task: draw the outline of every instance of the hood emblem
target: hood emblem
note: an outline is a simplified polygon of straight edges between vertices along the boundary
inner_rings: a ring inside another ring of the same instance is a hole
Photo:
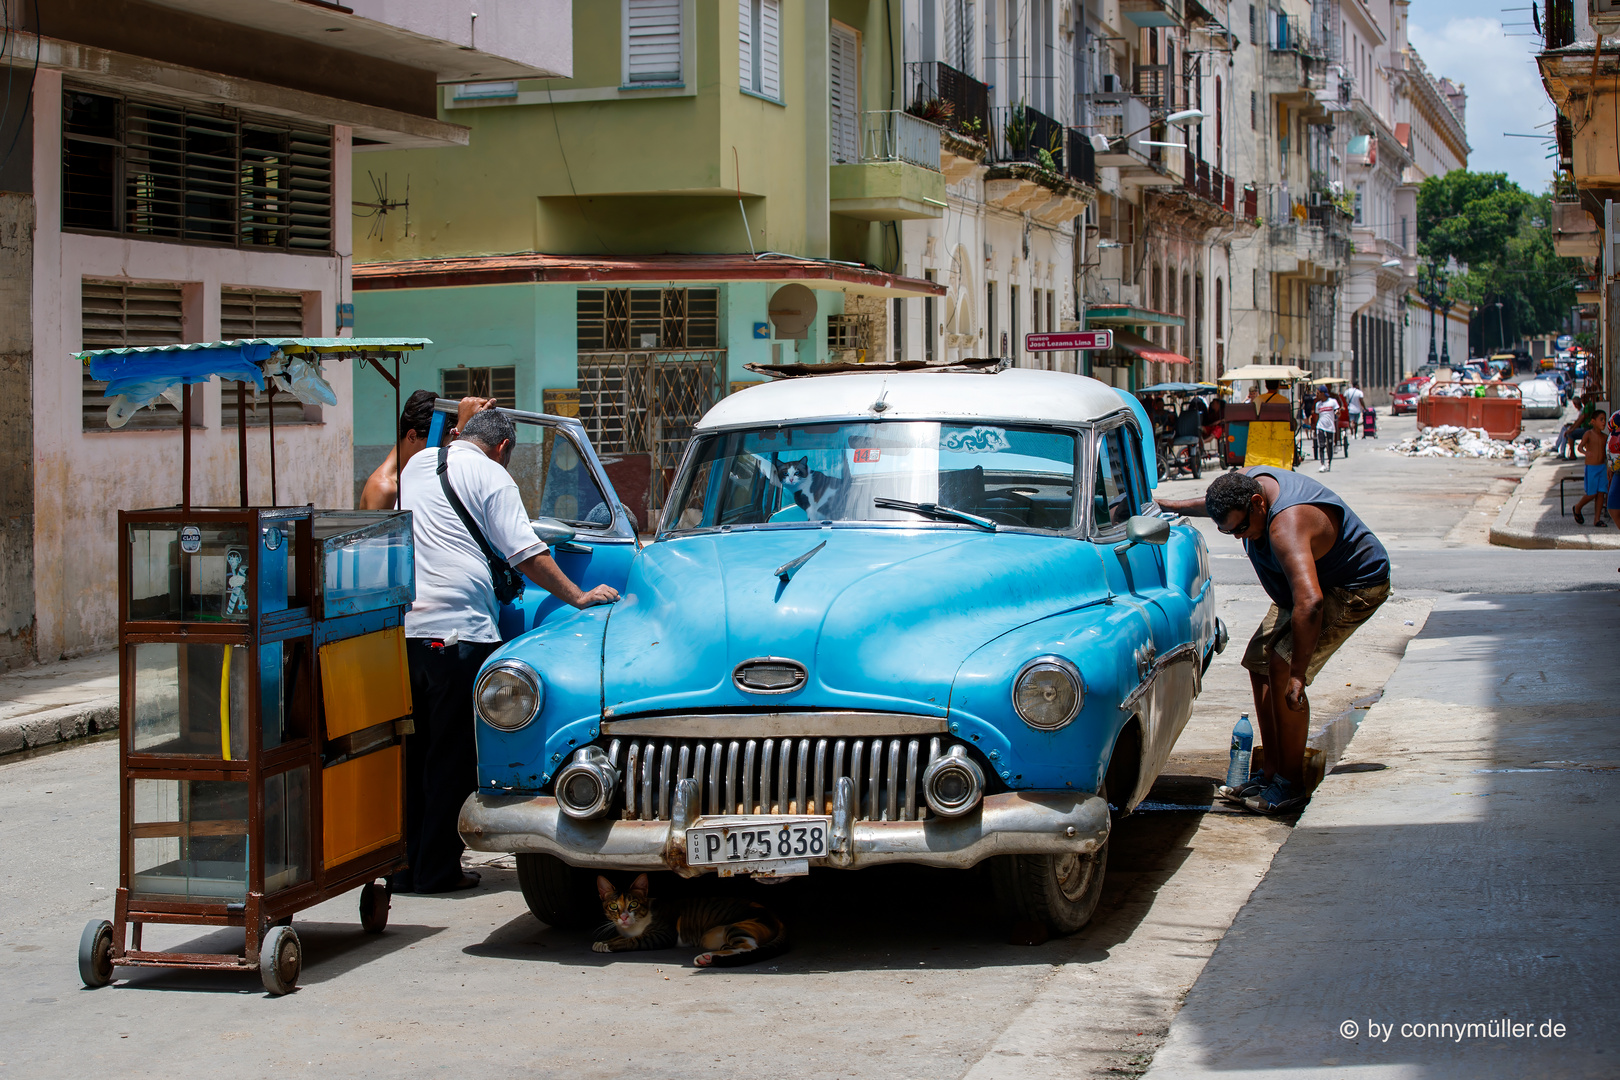
[[[800,689],[807,680],[807,672],[803,665],[794,660],[776,657],[760,657],[743,661],[736,666],[733,672],[733,681],[739,690],[752,694],[786,694]]]
[[[805,553],[777,568],[773,574],[784,585],[788,583],[796,572],[818,553],[827,546],[827,542],[823,541]]]

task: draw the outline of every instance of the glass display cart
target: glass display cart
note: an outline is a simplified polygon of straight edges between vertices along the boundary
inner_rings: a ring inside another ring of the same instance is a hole
[[[390,898],[383,878],[405,866],[403,737],[410,729],[411,699],[402,622],[415,591],[410,513],[246,506],[247,464],[242,465],[241,507],[191,507],[189,422],[183,425],[183,500],[178,507],[118,512],[121,814],[120,873],[112,920],[91,920],[80,939],[79,967],[86,986],[106,986],[118,966],[257,971],[271,994],[287,993],[297,984],[303,957],[292,919],[297,912],[359,887],[361,926],[376,934],[386,927]],[[137,377],[155,383],[176,374],[189,421],[191,385],[219,373],[252,382],[245,364],[274,372],[289,356],[330,357],[395,360],[425,339],[285,339],[81,354],[96,379],[111,379],[108,395]],[[142,947],[148,923],[244,928],[240,953],[162,951]]]

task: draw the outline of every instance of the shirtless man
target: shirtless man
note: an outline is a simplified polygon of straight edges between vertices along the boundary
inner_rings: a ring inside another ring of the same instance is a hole
[[[414,391],[407,400],[401,414],[398,430],[399,441],[381,465],[371,474],[363,488],[359,510],[384,510],[394,508],[397,496],[399,467],[424,448],[430,431],[436,396],[431,390]],[[460,400],[455,428],[445,436],[447,440],[454,437],[475,412],[495,407],[496,398],[465,397]],[[396,465],[396,456],[403,453],[403,461]]]
[[[1310,799],[1304,788],[1304,754],[1311,721],[1306,689],[1329,658],[1390,595],[1390,564],[1383,545],[1337,495],[1320,483],[1286,470],[1257,467],[1223,474],[1212,483],[1202,499],[1157,501],[1165,510],[1214,519],[1220,532],[1242,541],[1255,572],[1274,603],[1248,645],[1241,663],[1250,672],[1255,711],[1270,773],[1233,788],[1221,788],[1221,797],[1263,814],[1281,814],[1301,807]]]

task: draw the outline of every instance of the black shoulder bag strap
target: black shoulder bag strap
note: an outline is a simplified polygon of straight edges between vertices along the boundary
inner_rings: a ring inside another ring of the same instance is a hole
[[[488,562],[497,601],[504,606],[516,600],[524,592],[524,580],[522,574],[510,566],[492,547],[458,496],[449,480],[447,472],[449,443],[445,443],[439,447],[437,472],[442,488],[449,502]]]

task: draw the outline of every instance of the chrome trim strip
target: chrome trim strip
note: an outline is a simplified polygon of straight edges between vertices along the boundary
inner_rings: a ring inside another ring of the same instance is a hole
[[[746,712],[667,715],[603,721],[600,728],[603,736],[630,737],[670,737],[714,739],[823,736],[831,738],[934,734],[948,734],[949,724],[947,718],[897,713],[843,711],[804,711],[800,712]]]
[[[1124,700],[1120,707],[1122,711],[1130,711],[1141,697],[1145,695],[1160,672],[1173,663],[1184,661],[1191,661],[1196,663],[1199,658],[1196,643],[1183,643],[1157,659],[1148,674]]]
[[[853,785],[841,778],[834,792],[832,850],[826,864],[849,869],[894,863],[965,869],[998,854],[1040,855],[1095,852],[1108,837],[1110,824],[1107,802],[1093,794],[1056,791],[1020,791],[985,796],[978,810],[950,820],[934,816],[920,821],[852,821]],[[677,844],[672,821],[576,820],[565,816],[551,796],[500,796],[478,792],[469,797],[461,811],[458,829],[469,848],[480,851],[549,853],[574,866],[628,871],[684,870],[684,831]]]

